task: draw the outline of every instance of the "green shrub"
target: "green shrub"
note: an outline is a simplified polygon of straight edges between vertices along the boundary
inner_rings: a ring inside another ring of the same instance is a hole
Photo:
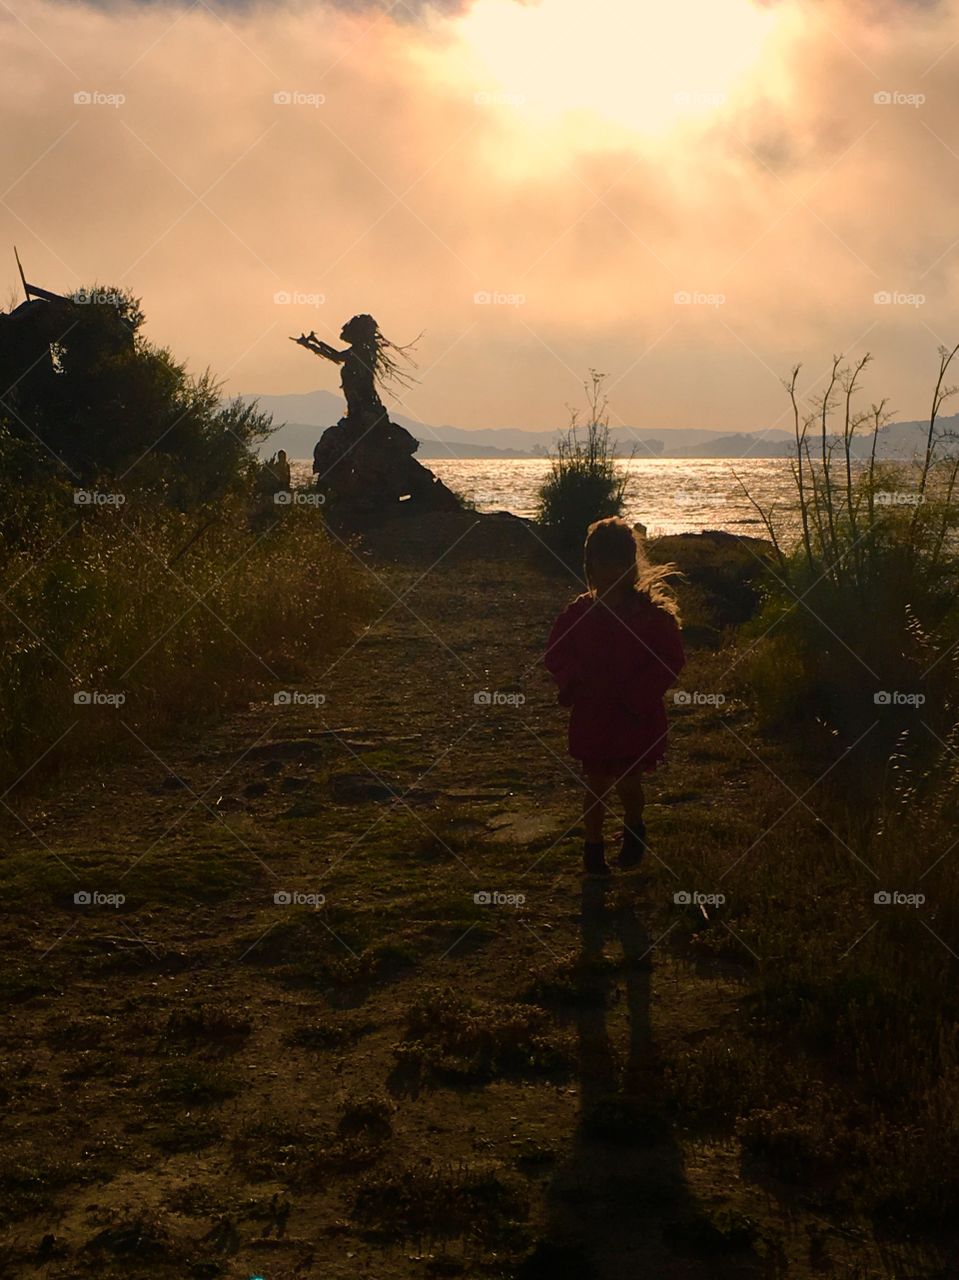
[[[269,435],[272,422],[253,405],[221,404],[220,388],[209,372],[193,378],[168,350],[153,346],[140,333],[145,318],[139,300],[126,291],[95,286],[62,301],[34,302],[27,313],[0,316],[0,422],[11,438],[38,456],[40,467],[56,463],[62,477],[73,485],[90,488],[107,475],[124,490],[134,486],[160,491],[170,503],[186,508],[217,501],[225,494],[248,488],[256,469],[256,446]],[[12,479],[4,464],[0,484]]]
[[[590,383],[585,384],[588,404],[588,419],[584,437],[580,434],[576,410],[572,412],[570,429],[558,443],[549,474],[539,490],[537,520],[559,552],[565,556],[573,555],[582,547],[588,527],[593,521],[623,514],[629,475],[618,459],[615,447],[609,440],[607,404],[602,390],[603,376],[592,370]]]
[[[793,729],[801,721],[822,723],[843,748],[869,735],[869,754],[883,762],[905,732],[915,744],[931,745],[935,738],[922,725],[944,734],[955,715],[956,672],[949,655],[959,635],[959,560],[955,543],[957,506],[953,499],[959,475],[959,457],[943,449],[948,437],[936,426],[941,403],[951,391],[943,381],[955,352],[943,351],[924,457],[915,463],[881,464],[875,457],[885,416],[882,404],[863,414],[853,413],[852,404],[867,357],[852,370],[835,363],[828,391],[802,420],[795,393],[796,369],[788,387],[794,408],[796,452],[793,469],[800,526],[797,546],[783,551],[783,530],[764,515],[779,557],[769,578],[765,607],[743,634],[752,647],[746,669],[764,722]],[[864,428],[867,450],[861,450],[859,430]]]

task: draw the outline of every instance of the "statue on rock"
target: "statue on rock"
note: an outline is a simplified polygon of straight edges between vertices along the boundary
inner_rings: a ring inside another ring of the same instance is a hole
[[[322,357],[342,366],[341,383],[347,406],[346,415],[324,432],[315,448],[313,465],[317,487],[331,498],[339,515],[359,519],[386,515],[399,506],[412,511],[460,511],[461,501],[430,471],[412,457],[420,443],[403,427],[390,421],[378,388],[396,383],[406,388],[412,380],[400,361],[410,361],[409,348],[395,345],[381,333],[373,316],[356,315],[343,326],[340,336],[350,346],[342,352],[310,333],[291,340]]]

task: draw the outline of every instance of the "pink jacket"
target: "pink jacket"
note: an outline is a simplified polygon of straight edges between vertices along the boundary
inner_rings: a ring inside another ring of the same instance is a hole
[[[559,687],[558,703],[572,708],[569,729],[569,752],[575,759],[630,759],[652,767],[665,756],[667,723],[663,697],[686,663],[679,627],[674,618],[639,591],[617,611],[586,593],[574,600],[554,622],[544,662]]]

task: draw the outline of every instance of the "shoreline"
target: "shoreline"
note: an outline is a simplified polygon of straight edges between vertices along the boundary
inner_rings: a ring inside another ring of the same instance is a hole
[[[727,460],[697,460],[691,466],[683,460],[638,460],[627,497],[626,519],[644,524],[652,536],[664,536],[713,528],[750,535],[764,526],[733,474],[734,468]],[[424,464],[484,515],[503,509],[528,520],[535,515],[537,486],[549,467],[548,461],[475,459],[446,461],[436,458],[423,458]],[[790,535],[798,529],[798,513],[791,513],[789,488],[792,483],[787,464],[782,460],[754,460],[752,477],[757,483],[757,497],[764,506],[775,507]],[[291,461],[295,485],[312,487],[312,463],[301,459]]]

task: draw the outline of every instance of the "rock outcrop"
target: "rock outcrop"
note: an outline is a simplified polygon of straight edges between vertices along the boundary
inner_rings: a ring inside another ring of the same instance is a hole
[[[331,513],[351,521],[390,517],[402,507],[420,513],[462,510],[462,502],[429,470],[413,457],[420,443],[405,428],[391,421],[379,394],[377,382],[403,381],[404,372],[391,353],[403,351],[383,336],[372,316],[358,315],[343,326],[340,337],[351,345],[340,352],[311,333],[292,340],[342,367],[341,382],[347,406],[346,415],[323,433],[314,451],[313,469],[317,487],[329,500]]]

